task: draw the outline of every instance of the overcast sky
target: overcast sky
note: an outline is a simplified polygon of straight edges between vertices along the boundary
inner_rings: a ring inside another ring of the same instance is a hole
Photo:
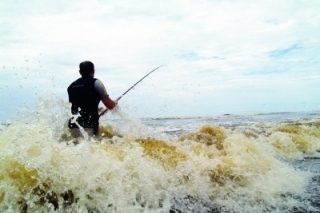
[[[151,70],[161,65],[166,65],[149,76],[132,91],[122,98],[120,105],[122,110],[133,116],[144,117],[193,116],[206,116],[224,114],[320,110],[320,0],[301,1],[280,0],[274,1],[236,0],[171,0],[161,0],[145,1],[137,0],[123,1],[91,0],[87,1],[75,0],[61,1],[45,0],[16,1],[2,0],[0,4],[0,120],[13,119],[21,106],[33,107],[40,97],[49,96],[56,96],[68,103],[66,88],[79,77],[78,66],[81,61],[90,60],[96,65],[96,77],[104,83],[111,98],[115,99]]]

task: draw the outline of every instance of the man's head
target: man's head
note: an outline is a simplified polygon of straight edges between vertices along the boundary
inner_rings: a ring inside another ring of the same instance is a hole
[[[82,62],[81,62],[79,66],[80,70],[79,71],[82,76],[92,76],[92,78],[95,70],[94,69],[94,64],[90,61],[84,61]]]

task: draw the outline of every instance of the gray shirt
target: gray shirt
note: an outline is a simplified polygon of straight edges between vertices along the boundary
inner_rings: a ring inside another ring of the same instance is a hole
[[[102,99],[109,96],[102,82],[98,79],[94,82],[94,88],[95,86],[96,90],[98,93],[100,97],[100,99]]]

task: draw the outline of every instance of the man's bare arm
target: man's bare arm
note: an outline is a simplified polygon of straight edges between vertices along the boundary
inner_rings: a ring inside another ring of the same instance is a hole
[[[117,104],[117,101],[113,101],[112,98],[111,100],[109,96],[106,96],[106,97],[102,99],[103,104],[109,109],[113,109]]]

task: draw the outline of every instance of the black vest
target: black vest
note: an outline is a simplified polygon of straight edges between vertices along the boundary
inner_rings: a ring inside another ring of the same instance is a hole
[[[83,76],[71,84],[68,88],[69,101],[72,104],[71,109],[72,114],[80,114],[80,118],[77,118],[77,122],[84,128],[98,128],[99,124],[98,106],[101,99],[99,95],[94,86],[94,82],[98,79],[93,78],[89,76]],[[75,123],[71,123],[71,118],[69,121],[69,128],[79,128]]]

